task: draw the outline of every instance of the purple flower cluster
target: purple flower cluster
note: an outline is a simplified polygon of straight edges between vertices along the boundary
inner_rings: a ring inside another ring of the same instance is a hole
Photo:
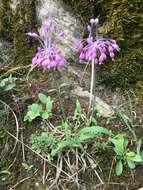
[[[38,40],[40,43],[41,47],[38,47],[37,52],[35,56],[32,60],[32,67],[36,67],[49,68],[47,69],[63,66],[66,64],[66,60],[65,59],[62,55],[59,49],[56,44],[53,43],[52,38],[52,33],[54,32],[55,24],[51,19],[49,19],[43,24],[42,29],[42,36],[41,36],[36,33],[34,33],[28,32],[27,35],[33,38]],[[59,33],[59,36],[62,37],[64,36],[64,32],[63,31]]]
[[[96,24],[96,28],[97,27],[98,21],[98,19],[91,19],[90,21],[90,25],[88,25],[87,29],[89,33],[89,35],[87,39],[83,41],[78,42],[75,47],[77,49],[80,51],[80,58],[79,56],[80,61],[91,61],[96,64],[103,64],[109,57],[113,62],[114,60],[116,50],[117,51],[119,51],[119,47],[116,42],[115,40],[98,37],[97,32],[96,30],[96,37],[94,41],[93,27],[94,28]]]

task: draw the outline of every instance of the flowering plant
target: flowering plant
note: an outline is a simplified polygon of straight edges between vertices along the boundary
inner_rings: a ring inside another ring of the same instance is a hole
[[[87,26],[87,31],[88,29],[89,34],[87,39],[79,42],[76,44],[76,48],[80,51],[80,58],[79,56],[80,61],[90,61],[94,63],[95,64],[103,64],[109,56],[109,59],[110,57],[112,61],[114,61],[115,53],[115,51],[119,51],[119,47],[116,42],[115,40],[111,39],[107,39],[99,36],[98,31],[98,19],[91,19],[90,21],[90,25]],[[94,28],[95,26],[96,28],[96,35],[94,29]],[[94,36],[95,34],[96,36]]]
[[[57,44],[54,43],[52,37],[53,37],[53,33],[55,28],[55,24],[53,20],[49,19],[42,25],[41,31],[42,29],[42,35],[38,35],[37,33],[29,32],[28,31],[27,35],[39,41],[41,46],[39,48],[38,46],[37,52],[35,56],[32,60],[32,67],[39,67],[51,69],[49,68],[55,68],[60,66],[64,66],[66,62],[65,58],[62,55],[60,50],[57,45]],[[59,35],[60,37],[64,36],[64,32],[60,32]]]
[[[75,48],[79,50],[80,54],[79,58],[81,62],[82,61],[91,62],[92,64],[91,86],[90,91],[91,96],[90,94],[89,111],[91,108],[91,104],[92,106],[92,112],[93,110],[95,105],[96,91],[95,85],[96,81],[96,74],[95,65],[98,64],[100,65],[104,63],[108,58],[114,61],[115,53],[117,51],[119,51],[119,47],[116,42],[115,40],[111,39],[104,38],[98,35],[98,27],[99,21],[97,17],[96,19],[92,19],[91,18],[90,23],[87,27],[89,34],[86,40],[83,40],[77,43]],[[93,101],[92,103],[92,96],[94,96]]]

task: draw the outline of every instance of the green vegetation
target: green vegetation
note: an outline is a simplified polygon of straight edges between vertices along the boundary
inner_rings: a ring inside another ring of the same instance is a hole
[[[121,175],[123,171],[123,167],[126,167],[127,164],[130,169],[135,169],[136,165],[143,162],[142,154],[141,150],[142,140],[136,141],[137,145],[135,147],[135,151],[129,149],[128,144],[129,140],[125,134],[120,134],[120,133],[116,135],[108,129],[103,127],[99,126],[95,118],[91,117],[89,119],[86,115],[82,110],[81,106],[78,100],[76,102],[76,107],[72,119],[69,124],[68,120],[64,122],[57,126],[53,126],[49,121],[49,114],[52,110],[52,102],[49,97],[47,98],[44,94],[39,94],[39,98],[42,103],[46,104],[47,113],[45,118],[45,111],[43,112],[41,107],[35,103],[28,107],[28,111],[25,120],[29,120],[30,122],[37,117],[41,117],[43,120],[44,126],[40,127],[46,129],[47,131],[37,135],[32,135],[32,139],[31,141],[33,149],[39,154],[40,154],[51,162],[58,155],[64,154],[64,152],[68,151],[72,151],[72,149],[78,149],[79,154],[78,156],[80,157],[84,155],[87,159],[89,155],[92,157],[89,153],[87,155],[87,146],[91,145],[94,140],[94,146],[92,146],[93,150],[95,149],[102,154],[103,149],[100,147],[104,147],[104,149],[111,150],[114,148],[114,155],[116,160],[116,164],[115,169],[116,175]],[[125,113],[119,114],[127,126],[130,120]],[[105,140],[103,142],[102,138],[104,136]],[[134,132],[133,133],[133,137],[136,137]],[[134,131],[131,128],[128,128],[132,131]]]

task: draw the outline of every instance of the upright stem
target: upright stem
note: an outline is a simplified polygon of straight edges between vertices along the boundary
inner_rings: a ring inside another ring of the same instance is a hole
[[[91,79],[90,90],[89,105],[88,113],[89,112],[90,112],[92,108],[93,92],[93,88],[94,74],[94,62],[92,61],[91,75]]]
[[[90,93],[89,108],[89,113],[91,110],[92,114],[93,115],[94,115],[94,111],[96,100],[96,66],[95,68],[94,58],[92,61],[92,69],[91,73],[92,71],[91,78],[91,82]]]
[[[93,97],[92,110],[92,115],[96,114],[95,113],[96,99],[96,66],[93,60],[93,66],[94,64],[93,69],[93,93],[92,91],[93,96],[92,99]]]
[[[91,111],[91,112],[92,117],[95,113],[96,96],[96,67],[94,61],[94,59],[92,59],[92,69],[91,80],[90,95],[89,107],[89,111]],[[91,23],[92,30],[91,31],[91,36],[92,36],[94,41],[98,39],[99,38],[98,29],[98,20],[96,19],[95,18],[94,22]]]

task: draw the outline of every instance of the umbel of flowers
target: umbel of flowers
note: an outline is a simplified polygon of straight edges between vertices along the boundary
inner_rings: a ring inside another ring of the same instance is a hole
[[[98,33],[98,29],[99,19],[97,18],[95,19],[90,19],[90,23],[87,27],[88,32],[89,34],[87,38],[87,39],[81,41],[76,44],[76,49],[78,49],[80,53],[80,55],[79,57],[80,61],[91,62],[92,66],[91,82],[90,95],[89,110],[95,111],[94,110],[95,106],[96,90],[96,69],[95,65],[100,65],[104,63],[105,63],[106,60],[109,59],[112,61],[114,61],[116,51],[119,51],[119,47],[115,40],[101,37]]]
[[[54,35],[56,25],[54,21],[50,19],[48,19],[42,26],[41,31],[42,29],[42,35],[40,35],[36,33],[32,32],[29,32],[26,34],[34,39],[38,40],[40,44],[40,47],[37,48],[37,52],[35,56],[32,60],[32,67],[39,67],[51,69],[52,67],[53,69],[57,67],[63,66],[66,64],[66,60],[65,59],[62,55],[60,49],[59,49],[57,44],[55,44],[53,38],[53,33]],[[64,36],[64,32],[57,33],[60,37]]]

